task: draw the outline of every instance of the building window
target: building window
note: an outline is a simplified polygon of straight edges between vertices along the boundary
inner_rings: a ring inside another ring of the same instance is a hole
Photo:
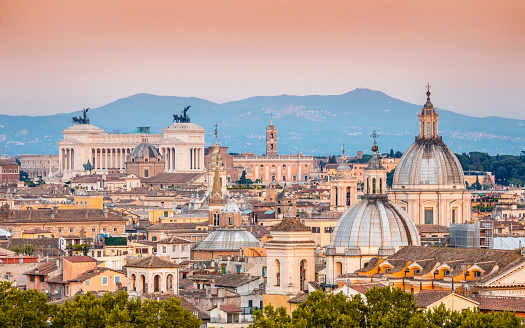
[[[312,233],[320,233],[320,227],[312,227]]]
[[[178,250],[178,245],[173,245],[172,247],[172,251],[175,252],[179,251]]]
[[[449,276],[450,275],[450,271],[448,270],[444,270],[444,276]]]
[[[325,233],[332,233],[333,231],[333,227],[325,227],[324,230]]]
[[[153,236],[152,239],[152,241],[157,241],[157,237],[155,236]]]
[[[166,246],[162,246],[162,252],[164,255],[167,251],[167,247]]]
[[[144,169],[144,177],[147,178],[149,177],[149,170],[148,169]]]
[[[186,251],[186,245],[181,245],[181,251],[184,252]]]
[[[425,208],[424,213],[425,224],[434,224],[433,215],[433,209],[431,208]]]
[[[89,280],[86,280],[85,282],[85,286],[89,286],[89,282],[90,284]]]
[[[35,282],[35,276],[30,276],[30,282]]]
[[[93,227],[91,231],[93,232],[91,233],[93,233],[97,232],[96,231],[95,227],[94,229]]]
[[[114,276],[115,283],[119,283],[121,280],[120,281],[120,276]]]
[[[74,228],[70,228],[69,231],[71,233],[73,233],[74,232]]]
[[[263,267],[262,270],[262,277],[266,277],[267,273],[267,267]]]
[[[474,271],[474,277],[476,277],[476,278],[481,276],[481,272],[479,271]]]
[[[108,285],[108,278],[107,276],[103,276],[102,279],[102,285]]]

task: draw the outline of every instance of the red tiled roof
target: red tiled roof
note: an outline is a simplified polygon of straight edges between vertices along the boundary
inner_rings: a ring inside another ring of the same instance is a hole
[[[506,310],[518,312],[525,313],[525,298],[521,297],[513,297],[491,296],[473,296],[472,299],[479,303],[480,310],[497,311],[504,311]]]
[[[290,232],[311,231],[311,228],[309,228],[300,222],[297,218],[293,217],[286,217],[278,224],[274,226],[270,231]]]
[[[453,293],[452,291],[440,290],[431,290],[427,291],[422,291],[414,295],[414,298],[416,302],[420,308],[425,308],[434,303],[440,300]]]
[[[163,239],[157,242],[157,244],[189,244],[192,242],[185,239],[174,236]]]
[[[448,233],[450,232],[450,228],[446,226],[437,225],[431,224],[424,224],[420,225],[417,225],[417,227],[420,233]]]
[[[227,313],[238,313],[243,311],[240,308],[235,305],[229,304],[224,304],[226,305],[221,305],[220,308],[223,311]]]
[[[52,261],[40,265],[36,268],[24,273],[26,275],[47,275],[52,272],[58,269],[56,265],[56,261]]]
[[[155,256],[151,256],[126,265],[126,267],[148,268],[176,268],[180,267],[179,265],[172,262],[161,259],[159,257]]]
[[[64,257],[64,259],[74,263],[85,262],[97,262],[95,259],[89,256],[71,256],[67,257]]]

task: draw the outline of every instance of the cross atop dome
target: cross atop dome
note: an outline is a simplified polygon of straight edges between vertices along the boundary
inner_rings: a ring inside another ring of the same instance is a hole
[[[374,153],[378,151],[377,141],[376,139],[381,135],[377,134],[376,130],[374,130],[372,134],[370,136],[372,139],[373,137],[374,143],[372,147],[372,151],[374,151]]]
[[[427,97],[427,100],[425,106],[424,104],[424,109],[433,109],[433,106],[430,100],[430,94],[431,96],[430,90],[431,86],[428,82],[425,87],[426,87],[427,91],[426,93]]]

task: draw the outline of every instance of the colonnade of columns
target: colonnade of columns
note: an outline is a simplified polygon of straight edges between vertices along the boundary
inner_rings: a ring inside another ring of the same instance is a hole
[[[199,148],[189,148],[190,156],[190,170],[199,170],[202,168],[203,162],[203,149]]]
[[[74,170],[75,160],[74,162],[75,153],[73,148],[62,148],[60,152],[60,159],[59,157],[61,171],[70,171]]]
[[[94,170],[102,170],[113,169],[124,170],[126,167],[125,163],[128,157],[133,150],[133,147],[92,147],[88,148],[88,155],[86,159],[82,154],[80,158],[74,148],[65,147],[60,149],[60,158],[59,156],[60,170],[63,172],[84,171],[82,165],[87,164],[88,158]],[[163,157],[165,162],[165,172],[173,172],[190,170],[199,171],[203,170],[204,166],[204,148],[185,148],[183,152],[177,153],[178,149],[174,147],[160,147],[159,151]],[[82,163],[75,163],[75,158]],[[177,157],[180,154],[180,158]]]
[[[94,169],[107,169],[112,168],[119,169],[125,169],[125,165],[126,159],[129,155],[133,149],[131,148],[90,148],[90,161]]]
[[[165,165],[165,172],[172,172],[176,170],[176,149],[173,147],[161,147],[160,150],[161,155],[164,157]]]

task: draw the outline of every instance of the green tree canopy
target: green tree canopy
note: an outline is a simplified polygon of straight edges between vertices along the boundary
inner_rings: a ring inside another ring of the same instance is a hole
[[[72,327],[95,328],[111,327],[115,328],[122,327],[138,327],[165,328],[171,327],[192,328],[198,328],[202,321],[192,314],[189,310],[182,307],[180,299],[172,298],[166,301],[146,300],[142,302],[140,298],[134,299],[129,299],[127,292],[120,292],[116,294],[106,293],[102,298],[98,298],[89,292],[85,295],[81,296],[77,295],[71,302],[67,302],[60,306],[56,314],[52,319],[52,327]]]
[[[511,312],[484,313],[477,310],[449,311],[442,305],[433,310],[422,311],[418,309],[412,293],[406,293],[402,289],[389,287],[381,288],[376,287],[365,292],[366,301],[358,295],[348,298],[341,293],[334,295],[316,291],[309,294],[307,299],[289,316],[284,307],[274,309],[270,304],[262,310],[256,310],[253,317],[255,322],[249,328],[310,328],[377,327],[387,327],[433,328],[444,327],[448,328],[487,327],[521,327],[521,320]]]
[[[45,294],[33,289],[22,291],[16,288],[11,288],[11,283],[7,282],[0,282],[0,327],[42,328],[50,326],[47,321],[54,313],[56,306],[47,303],[48,299]]]

